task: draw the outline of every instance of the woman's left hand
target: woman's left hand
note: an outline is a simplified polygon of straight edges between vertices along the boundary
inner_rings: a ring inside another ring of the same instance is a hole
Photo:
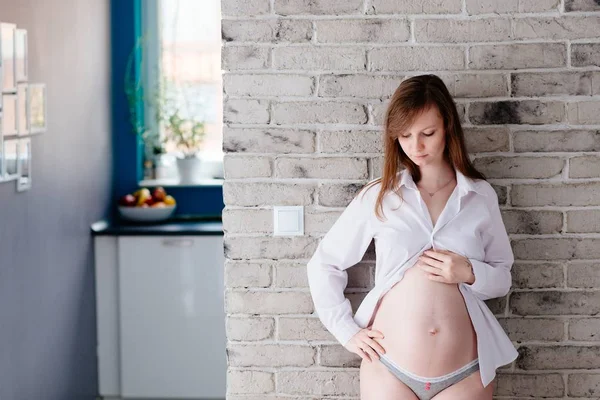
[[[430,249],[425,251],[419,258],[418,266],[427,273],[428,278],[435,281],[451,284],[455,284],[463,282],[472,284],[475,280],[469,260],[465,257],[448,250],[437,250],[435,251]]]

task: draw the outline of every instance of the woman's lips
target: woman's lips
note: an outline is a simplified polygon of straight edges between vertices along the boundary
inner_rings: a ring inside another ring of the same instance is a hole
[[[421,159],[426,157],[428,155],[426,154],[424,155],[418,155],[414,157],[417,159]]]

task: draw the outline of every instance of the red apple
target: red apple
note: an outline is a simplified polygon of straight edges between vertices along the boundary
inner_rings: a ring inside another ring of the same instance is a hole
[[[146,198],[144,202],[142,203],[149,206],[150,206],[154,204],[154,200],[152,196],[151,196],[147,198]]]
[[[125,194],[127,195],[121,197],[119,201],[119,205],[130,207],[132,207],[136,205],[136,197],[131,194]]]
[[[152,197],[154,200],[154,202],[163,202],[167,194],[164,188],[159,186],[154,189],[152,193]]]

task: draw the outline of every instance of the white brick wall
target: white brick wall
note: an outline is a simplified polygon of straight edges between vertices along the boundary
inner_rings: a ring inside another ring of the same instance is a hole
[[[600,3],[588,0],[223,0],[224,138],[225,161],[226,301],[228,346],[228,399],[245,400],[358,399],[358,359],[338,345],[316,318],[308,290],[304,267],[319,241],[362,184],[381,174],[381,123],[390,96],[404,77],[431,72],[441,76],[455,98],[473,161],[496,188],[516,257],[513,288],[507,297],[487,302],[519,349],[519,359],[499,372],[496,391],[497,399],[549,398],[579,399],[600,397],[600,164]],[[276,205],[305,205],[305,237],[272,237],[272,207]],[[372,284],[374,263],[372,247],[360,265],[350,269],[349,297],[355,308]]]

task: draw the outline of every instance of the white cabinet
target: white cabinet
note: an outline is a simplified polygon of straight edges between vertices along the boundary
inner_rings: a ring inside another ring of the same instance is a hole
[[[224,271],[223,235],[149,236],[99,236],[95,237],[98,325],[98,352],[100,395],[111,398],[154,399],[210,399],[225,398],[226,384],[226,350],[223,272]]]

